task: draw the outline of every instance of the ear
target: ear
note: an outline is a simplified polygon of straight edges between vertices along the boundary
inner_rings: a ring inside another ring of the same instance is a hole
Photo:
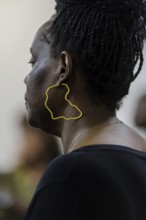
[[[63,83],[64,83],[70,78],[72,71],[72,59],[70,55],[67,51],[63,51],[62,53],[61,51],[60,58],[60,65],[59,69],[58,82],[57,84],[60,85]]]

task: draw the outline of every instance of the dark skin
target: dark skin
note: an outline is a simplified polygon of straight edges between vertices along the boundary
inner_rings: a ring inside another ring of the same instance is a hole
[[[25,80],[27,88],[26,95],[26,99],[28,114],[28,121],[31,125],[40,129],[50,134],[59,136],[62,141],[65,153],[84,146],[96,144],[107,144],[122,145],[142,151],[145,151],[146,147],[145,140],[138,134],[123,123],[113,123],[118,120],[116,117],[115,111],[111,111],[105,107],[102,103],[96,103],[87,87],[88,82],[84,80],[83,74],[79,68],[75,65],[71,54],[67,51],[62,51],[56,59],[51,55],[50,44],[42,40],[43,32],[51,26],[53,19],[53,17],[49,22],[45,23],[39,30],[36,35],[31,48],[32,58],[31,62],[32,64],[32,70],[28,75]],[[80,119],[67,121],[63,119],[56,120],[52,120],[50,114],[44,105],[45,99],[45,93],[47,88],[53,85],[58,85],[49,92],[49,106],[55,116],[63,115],[67,117],[79,115],[77,111],[65,101],[64,97],[66,93],[66,90],[62,83],[67,83],[71,91],[69,97],[70,101],[79,107],[82,111],[83,115]],[[95,126],[99,127],[94,128]],[[94,129],[89,130],[90,128]]]

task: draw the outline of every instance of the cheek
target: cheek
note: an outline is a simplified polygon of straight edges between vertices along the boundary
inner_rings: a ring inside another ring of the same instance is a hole
[[[29,75],[28,83],[31,88],[31,86],[35,87],[38,86],[36,87],[41,87],[42,85],[46,80],[47,75],[49,75],[49,68],[47,67],[48,65],[44,63],[40,64],[42,63],[37,63],[32,70]]]
[[[41,62],[38,62],[31,72],[30,74],[30,78],[32,82],[33,83],[38,86],[41,86],[47,84],[51,86],[51,85],[55,84],[56,79],[55,75],[57,75],[55,70],[56,69],[56,65],[52,65],[52,63],[49,63],[48,60],[45,60]]]
[[[46,97],[46,94],[45,94],[48,87],[53,85],[56,84],[57,80],[58,73],[57,70],[57,63],[55,63],[50,59],[45,57],[44,59],[38,59],[38,62],[37,62],[28,76],[27,85],[27,96],[29,101],[29,105],[31,108],[39,108],[43,106],[44,106],[45,101]]]
[[[27,83],[27,97],[30,105],[32,105],[36,104],[41,101],[42,97],[44,84],[45,84],[47,72],[45,68],[37,68],[37,67],[33,69],[28,76]]]

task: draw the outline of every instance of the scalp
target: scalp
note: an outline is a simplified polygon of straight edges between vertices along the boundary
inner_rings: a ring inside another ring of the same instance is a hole
[[[52,44],[52,52],[54,56],[58,56],[62,50],[66,50],[70,52],[78,64],[82,68],[84,75],[84,79],[88,82],[89,88],[88,90],[103,104],[112,109],[118,108],[121,100],[128,93],[131,82],[133,82],[138,75],[142,68],[143,62],[143,43],[145,28],[145,23],[144,23],[146,8],[146,3],[141,0],[95,0],[91,1],[83,0],[85,1],[77,0],[57,0],[56,11],[56,15],[51,28]]]

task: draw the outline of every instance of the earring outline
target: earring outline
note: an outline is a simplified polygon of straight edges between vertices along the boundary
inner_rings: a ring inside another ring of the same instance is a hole
[[[72,107],[76,108],[76,109],[80,114],[80,115],[75,117],[71,117],[67,118],[68,117],[62,116],[54,117],[54,115],[50,108],[48,107],[47,103],[49,99],[48,93],[50,89],[51,89],[58,86],[57,84],[51,86],[47,88],[47,89],[45,93],[46,97],[45,101],[45,105],[46,109],[50,112],[51,116],[52,121],[53,120],[57,120],[62,119],[69,121],[70,120],[75,120],[79,119],[83,116],[83,112],[76,106],[78,105],[73,104],[68,98],[69,92],[70,94],[70,89],[68,85],[65,83],[60,84],[64,86],[67,88],[67,91],[64,98],[65,98],[65,99]]]

